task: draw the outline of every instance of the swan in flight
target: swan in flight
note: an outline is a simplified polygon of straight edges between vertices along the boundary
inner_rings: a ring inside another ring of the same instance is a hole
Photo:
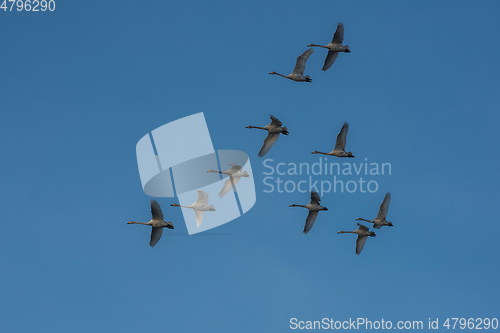
[[[360,254],[363,248],[365,243],[368,236],[372,237],[376,236],[375,232],[371,231],[369,231],[369,228],[359,223],[357,223],[358,227],[359,228],[353,231],[339,231],[338,234],[347,233],[353,233],[358,235],[356,242],[356,254]]]
[[[148,225],[152,226],[151,238],[149,246],[153,247],[157,244],[161,237],[163,232],[163,228],[168,227],[166,228],[173,229],[175,228],[171,222],[165,222],[163,214],[159,204],[158,204],[156,200],[150,199],[151,207],[152,219],[146,223],[131,221],[126,224],[139,224]]]
[[[234,186],[238,183],[241,177],[249,177],[249,175],[247,171],[242,171],[242,167],[238,165],[230,163],[231,168],[224,172],[212,170],[206,171],[208,172],[219,173],[229,175],[229,177],[225,182],[223,187],[218,195],[221,198],[225,196],[231,189]]]
[[[309,213],[306,219],[306,223],[303,232],[305,234],[307,234],[313,226],[314,223],[318,215],[318,212],[322,210],[329,210],[325,207],[323,207],[318,203],[320,202],[320,198],[317,192],[313,191],[311,191],[311,201],[309,204],[305,205],[299,205],[293,204],[288,207],[303,207],[308,209]]]
[[[297,82],[311,82],[312,80],[308,75],[304,76],[303,74],[305,69],[306,62],[309,57],[313,52],[313,48],[310,48],[297,58],[296,64],[294,69],[292,73],[286,76],[275,72],[274,71],[268,74],[272,74],[281,76]]]
[[[345,151],[346,141],[348,129],[349,124],[346,122],[344,122],[343,126],[340,132],[337,137],[335,148],[331,152],[327,153],[316,151],[312,152],[312,154],[321,154],[334,156],[339,157],[343,157],[354,158],[353,154],[351,152],[347,152]]]
[[[323,71],[327,71],[332,65],[338,56],[339,52],[351,53],[348,45],[343,46],[342,44],[344,37],[344,28],[343,23],[338,22],[337,29],[333,37],[332,42],[325,46],[321,45],[311,44],[307,45],[310,47],[321,47],[325,48],[329,50],[322,69]]]
[[[270,115],[271,123],[264,127],[248,126],[245,128],[255,128],[260,129],[267,130],[269,133],[265,140],[263,145],[258,155],[259,157],[263,157],[269,151],[272,146],[278,139],[280,133],[284,135],[288,135],[289,133],[286,127],[282,127],[282,122],[275,117]]]
[[[188,206],[184,206],[177,204],[171,204],[171,206],[173,206],[193,209],[195,213],[198,228],[201,225],[203,216],[202,216],[205,211],[215,211],[215,207],[212,205],[208,206],[209,198],[208,194],[206,192],[199,190],[197,190],[198,194],[198,198],[197,199],[192,205]]]
[[[390,201],[391,195],[390,193],[387,193],[380,207],[378,214],[376,218],[372,220],[368,220],[361,218],[356,219],[356,220],[360,220],[372,223],[374,223],[374,228],[379,229],[383,226],[393,226],[392,222],[387,221],[386,218]]]

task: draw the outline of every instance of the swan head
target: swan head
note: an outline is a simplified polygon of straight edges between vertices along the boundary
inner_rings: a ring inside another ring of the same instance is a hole
[[[340,234],[345,233],[344,231],[340,231],[336,234]]]
[[[287,129],[287,127],[282,127],[282,134],[284,135],[288,135],[289,133]]]
[[[310,75],[306,75],[305,78],[306,82],[312,82],[312,79],[308,76]]]
[[[167,225],[166,227],[170,229],[174,229],[174,226],[172,222],[167,222],[166,221]]]
[[[277,73],[273,71],[273,72],[268,73],[270,74],[279,74]]]
[[[314,151],[310,154],[318,154],[320,152],[318,151]]]
[[[344,48],[345,48],[344,52],[347,53],[351,53],[350,49],[348,45],[345,45]]]
[[[131,221],[126,224],[133,224],[134,222],[135,221]]]
[[[314,46],[314,44],[309,44],[306,46],[310,47]]]
[[[175,204],[171,204],[171,206],[176,206],[181,207],[179,206],[181,205],[177,204],[173,203]]]

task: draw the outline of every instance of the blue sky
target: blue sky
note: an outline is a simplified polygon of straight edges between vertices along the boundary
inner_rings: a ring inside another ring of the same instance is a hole
[[[288,332],[291,317],[303,320],[366,318],[370,320],[413,321],[439,318],[441,325],[447,317],[498,318],[499,299],[498,234],[499,177],[498,172],[500,55],[498,1],[418,2],[328,1],[180,2],[90,1],[71,3],[56,0],[55,12],[0,12],[1,69],[0,76],[2,208],[0,310],[0,331],[9,332]],[[150,220],[149,197],[142,191],[135,155],[135,145],[143,135],[166,123],[203,111],[216,149],[240,149],[251,157],[258,201],[246,215],[211,231],[188,237],[180,210],[168,206],[177,198],[158,198],[166,219],[174,223],[154,249],[148,246],[150,229],[125,223]],[[329,210],[321,213],[309,235],[301,234],[307,212],[287,205],[309,203],[308,193],[266,193],[262,180],[267,170],[257,156],[266,133],[244,127],[267,125],[270,113],[279,118],[291,134],[280,138],[265,157],[276,163],[315,163],[320,158],[312,150],[330,150],[344,121],[350,124],[346,148],[356,156],[349,163],[391,163],[392,174],[373,178],[380,184],[377,193],[327,193],[321,201]],[[289,74],[308,43],[328,44],[339,21],[345,24],[345,41],[353,53],[340,55],[330,70],[321,72],[326,50],[316,48],[305,68],[313,83],[298,83],[267,74],[272,71]],[[394,227],[379,229],[358,257],[354,252],[355,235],[337,235],[338,230],[355,230],[357,217],[373,219],[386,192],[393,193],[388,216]]]

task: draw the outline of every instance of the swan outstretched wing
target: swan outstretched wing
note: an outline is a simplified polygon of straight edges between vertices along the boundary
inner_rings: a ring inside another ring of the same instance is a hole
[[[204,211],[202,211],[194,209],[195,215],[196,217],[197,227],[201,227],[200,226],[202,223],[203,215]]]
[[[293,74],[298,74],[303,75],[303,73],[305,69],[306,62],[309,57],[313,52],[313,50],[314,49],[310,48],[297,58],[296,66],[295,67],[292,73]]]
[[[358,236],[357,240],[356,241],[356,254],[360,254],[365,244],[366,240],[368,236]]]
[[[258,155],[259,157],[263,157],[269,151],[272,146],[277,140],[279,136],[279,133],[269,133],[265,140],[264,139],[264,143]]]
[[[349,124],[346,121],[343,125],[343,126],[337,137],[335,148],[334,150],[336,150],[345,151],[346,141],[346,140],[348,129]]]
[[[271,124],[281,127],[282,126],[282,122],[277,118],[271,115],[270,118],[271,120]]]
[[[337,26],[336,32],[334,34],[332,41],[332,43],[341,44],[342,44],[344,37],[344,28],[343,23],[339,22]]]
[[[332,65],[334,63],[338,56],[339,52],[329,50],[322,69],[323,71],[327,71]]]
[[[360,224],[361,223],[357,223],[359,231],[360,230],[365,231],[369,231],[369,228],[364,225]]]
[[[225,182],[223,187],[218,195],[221,198],[228,194],[232,187],[238,183],[240,179],[240,177],[238,177],[230,176]]]
[[[163,232],[163,228],[157,227],[153,227],[152,230],[151,235],[151,239],[149,244],[152,248],[153,247],[157,244],[161,237]]]
[[[151,208],[152,218],[154,220],[164,220],[164,217],[161,209],[159,204],[158,204],[156,200],[152,199],[150,200],[151,204]],[[161,234],[160,235],[161,237]]]
[[[201,190],[197,190],[198,194],[198,197],[195,203],[198,206],[204,206],[208,205],[209,199],[209,197],[207,193]]]
[[[320,197],[318,193],[314,191],[311,191],[311,202],[309,203],[314,204],[319,204],[320,201]]]
[[[318,211],[312,211],[310,210],[308,215],[306,219],[306,223],[304,228],[303,233],[306,234],[310,231],[313,226],[316,219],[318,215]]]
[[[230,165],[231,167],[230,169],[226,171],[226,174],[231,175],[242,169],[242,167],[236,164],[231,163]]]
[[[387,215],[389,205],[390,201],[391,195],[390,193],[387,193],[381,205],[380,206],[379,212],[377,218],[381,219],[385,219]]]

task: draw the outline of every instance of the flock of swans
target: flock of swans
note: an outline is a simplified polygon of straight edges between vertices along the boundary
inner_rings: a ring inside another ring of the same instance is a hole
[[[327,57],[326,58],[322,70],[327,71],[332,65],[337,58],[340,52],[349,53],[351,52],[348,45],[343,46],[342,44],[344,37],[344,28],[343,24],[339,22],[335,33],[332,40],[329,44],[325,45],[309,44],[308,47],[320,47],[328,49]],[[305,65],[307,60],[314,51],[310,48],[297,58],[295,67],[292,73],[288,75],[283,75],[273,71],[268,74],[278,75],[285,78],[298,82],[311,82],[312,80],[308,75],[304,76]]]
[[[151,207],[152,219],[147,223],[131,221],[127,224],[138,224],[149,225],[153,227],[151,235],[150,246],[153,247],[157,244],[161,237],[163,232],[163,228],[175,229],[172,223],[164,221],[163,213],[160,206],[157,201],[151,198]],[[204,212],[216,210],[214,205],[209,205],[209,197],[207,193],[201,190],[197,190],[198,196],[195,202],[189,206],[185,206],[177,204],[171,204],[171,206],[193,209],[195,215],[197,227],[201,227]],[[229,176],[220,192],[218,196],[221,198],[225,196],[239,181],[243,177],[249,177],[248,171],[243,171],[241,166],[234,164],[230,164],[231,168],[226,171],[221,171],[209,170],[206,172],[224,174]]]
[[[342,23],[338,23],[332,41],[326,45],[308,44],[309,47],[321,47],[329,50],[322,70],[327,71],[337,58],[340,52],[351,53],[348,45],[342,45],[344,37],[344,27]],[[140,224],[152,226],[150,246],[154,247],[162,236],[163,228],[174,229],[172,222],[166,222],[159,204],[151,198],[151,207],[152,219],[146,223],[131,221],[127,224]],[[277,140],[280,134],[285,135],[289,134],[287,129],[278,118],[270,115],[271,123],[263,127],[249,126],[245,128],[254,128],[264,130],[268,132],[258,156],[262,157],[266,155]],[[311,191],[311,202],[306,205],[293,204],[289,207],[305,207],[309,212],[306,219],[303,233],[307,234],[312,228],[320,212],[329,210],[320,204],[320,197],[317,192]],[[206,172],[224,174],[229,176],[218,196],[222,198],[239,182],[242,177],[249,177],[248,173],[242,170],[241,166],[234,164],[230,164],[231,168],[226,171],[209,170]],[[349,124],[345,121],[337,137],[334,149],[330,152],[314,151],[310,154],[320,154],[343,158],[354,158],[353,152],[345,152]],[[209,204],[209,197],[207,193],[198,189],[198,199],[191,206],[184,206],[177,204],[171,204],[171,206],[193,209],[198,227],[202,224],[204,212],[215,211],[215,207]],[[297,82],[311,82],[312,80],[308,75],[304,76],[305,65],[307,60],[314,51],[310,48],[297,58],[296,64],[292,73],[286,76],[275,72],[268,73],[281,76]],[[355,219],[371,223],[375,229],[379,229],[383,226],[393,226],[392,222],[386,221],[391,194],[387,193],[380,207],[377,217],[371,221],[361,218]],[[339,231],[338,234],[347,233],[353,233],[358,235],[356,242],[356,254],[360,254],[368,237],[373,237],[377,235],[364,225],[357,223],[358,227],[355,231]]]
[[[350,53],[349,45],[342,45],[344,38],[344,27],[342,23],[338,23],[337,27],[332,40],[328,45],[309,44],[308,47],[320,47],[328,49],[328,53],[323,66],[322,70],[327,71],[332,65],[337,58],[340,52]],[[271,115],[271,123],[264,127],[249,126],[246,128],[254,128],[267,130],[268,134],[260,151],[258,156],[261,157],[268,153],[273,144],[277,141],[279,134],[288,135],[289,133],[286,127],[282,126],[282,122],[275,117]],[[317,192],[312,191],[310,204],[302,205],[293,204],[289,207],[300,207],[307,208],[309,211],[304,228],[303,233],[306,234],[311,230],[317,218],[319,211],[327,211],[328,209],[320,205],[320,198]],[[334,149],[330,152],[313,151],[312,154],[320,154],[344,158],[355,158],[352,153],[345,150],[349,123],[345,121],[337,137]],[[311,82],[312,80],[308,75],[304,76],[305,65],[307,60],[314,51],[310,48],[297,58],[297,61],[293,72],[287,76],[274,72],[268,73],[281,76],[297,82]],[[391,195],[387,193],[380,207],[379,213],[375,219],[369,220],[358,218],[357,220],[373,223],[374,229],[379,229],[383,226],[392,226],[392,223],[386,220],[387,213]],[[358,235],[356,243],[356,254],[360,254],[368,237],[376,237],[375,232],[369,230],[369,228],[357,222],[358,228],[353,231],[339,231],[338,234],[347,233],[353,233]]]
[[[161,237],[163,232],[163,228],[174,229],[173,223],[164,221],[164,217],[160,206],[156,200],[150,199],[151,207],[152,219],[147,223],[131,221],[127,224],[139,224],[152,226],[151,237],[149,245],[153,247],[157,244]],[[207,193],[201,190],[197,190],[198,194],[197,200],[189,206],[185,206],[177,204],[171,204],[171,206],[193,209],[196,218],[197,226],[198,228],[202,224],[203,218],[203,213],[207,211],[215,211],[215,207],[212,205],[208,205],[209,201],[209,197]]]
[[[301,205],[293,204],[288,207],[300,207],[307,208],[309,211],[304,228],[303,233],[306,234],[311,230],[317,218],[319,211],[328,211],[327,207],[320,206],[320,197],[317,192],[311,190],[311,202],[306,205]],[[372,221],[361,218],[355,219],[372,223],[374,224],[374,228],[379,229],[383,226],[393,226],[392,223],[386,220],[391,194],[387,193],[380,207],[377,217]],[[347,233],[353,233],[358,235],[356,242],[356,254],[360,255],[368,236],[372,237],[376,236],[375,232],[369,230],[369,228],[357,222],[358,229],[351,231],[339,231],[338,234]]]

